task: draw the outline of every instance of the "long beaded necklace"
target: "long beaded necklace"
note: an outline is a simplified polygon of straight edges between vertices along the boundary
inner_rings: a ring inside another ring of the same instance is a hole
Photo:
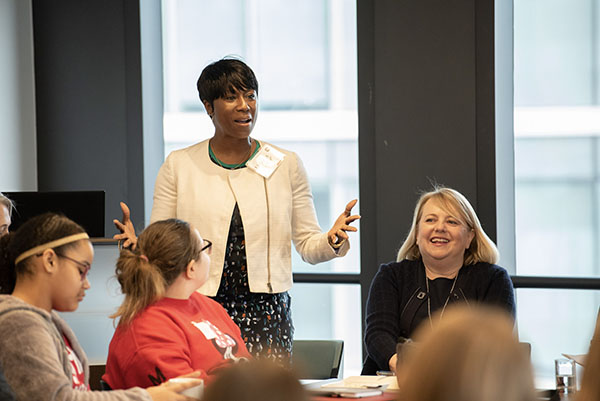
[[[250,146],[248,152],[243,159],[241,163],[235,164],[228,164],[223,162],[217,158],[209,142],[209,156],[220,166],[224,168],[234,170],[243,167],[245,167],[246,163],[250,160],[253,155],[252,152],[252,143],[254,139],[250,138]],[[258,141],[256,146],[255,151],[258,150],[259,144]]]
[[[427,306],[429,322],[431,327],[433,328],[433,324],[431,314],[431,299],[429,285],[429,280],[425,271],[425,277],[427,293]],[[449,293],[443,306],[440,316],[440,320],[442,319],[443,315],[448,304],[451,296],[454,290],[457,279],[460,271],[458,271],[453,281],[453,283]]]

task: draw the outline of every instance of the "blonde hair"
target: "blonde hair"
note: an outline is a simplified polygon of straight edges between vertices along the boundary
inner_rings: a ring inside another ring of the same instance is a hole
[[[225,368],[206,389],[202,401],[309,401],[307,393],[293,372],[267,359],[244,362]]]
[[[120,285],[125,298],[115,314],[109,316],[114,319],[119,318],[119,325],[125,325],[130,323],[136,315],[152,303],[157,301],[163,297],[166,290],[187,267],[190,261],[199,259],[201,248],[196,236],[194,236],[188,223],[177,219],[169,219],[152,223],[140,234],[135,251],[123,249],[120,254],[116,267],[116,276]]]
[[[421,256],[416,240],[419,222],[422,216],[422,211],[425,204],[430,200],[435,200],[442,209],[446,212],[454,215],[466,224],[467,228],[474,232],[474,237],[469,247],[465,252],[464,261],[464,265],[471,265],[480,262],[484,262],[494,264],[498,262],[499,257],[499,253],[496,246],[487,235],[484,231],[478,218],[473,208],[467,199],[460,193],[453,189],[440,186],[436,186],[432,191],[423,193],[417,202],[415,209],[411,228],[406,238],[397,255],[397,262],[405,259],[412,260],[419,260]]]
[[[580,391],[577,394],[576,401],[597,401],[600,397],[600,382],[598,378],[600,375],[600,311],[599,311],[594,334],[590,344],[590,347],[585,360],[585,365],[583,370],[583,374]]]
[[[406,363],[398,365],[398,379],[402,394],[402,401],[531,401],[535,399],[532,369],[529,356],[519,344],[513,333],[513,320],[505,311],[488,306],[476,305],[468,306],[463,304],[447,308],[443,321],[439,319],[439,313],[432,317],[433,322],[440,322],[431,328],[428,321],[417,330],[414,337],[416,345],[409,350]]]
[[[7,197],[1,192],[0,193],[0,204],[4,205],[7,208],[9,216],[10,217],[12,218],[12,212],[14,208],[14,203]]]

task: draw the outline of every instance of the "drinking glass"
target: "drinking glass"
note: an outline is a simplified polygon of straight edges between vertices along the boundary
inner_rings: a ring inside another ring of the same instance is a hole
[[[576,392],[576,365],[574,360],[570,359],[561,358],[555,360],[555,367],[556,389],[558,393],[572,393]]]

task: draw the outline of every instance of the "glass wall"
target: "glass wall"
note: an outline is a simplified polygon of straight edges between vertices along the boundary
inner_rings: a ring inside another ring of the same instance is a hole
[[[259,108],[257,124],[251,136],[299,153],[308,174],[321,229],[327,230],[349,201],[358,197],[358,146],[356,31],[356,5],[354,0],[309,0],[298,2],[279,0],[163,0],[163,23],[165,102],[164,126],[166,155],[171,151],[211,137],[215,130],[198,97],[196,83],[199,74],[207,64],[227,56],[240,57],[254,69],[259,82]],[[356,334],[345,347],[345,374],[358,374],[362,356],[360,315],[360,292],[348,286],[319,284],[315,286],[296,285],[291,293],[297,339],[345,338],[339,329]],[[356,273],[360,272],[359,235],[351,234],[352,249],[346,257],[314,266],[305,263],[293,252],[293,272],[329,273],[333,272]],[[343,317],[344,325],[338,327],[338,319],[331,319],[326,316]],[[354,313],[347,313],[348,305],[355,305]]]
[[[600,2],[596,0],[514,0],[514,99],[516,238],[517,275],[598,277],[600,273],[599,245],[600,241],[599,182],[600,88]],[[521,340],[532,343],[532,354],[538,380],[552,388],[553,360],[563,353],[586,353],[600,301],[599,291],[547,290],[518,290],[518,317]]]

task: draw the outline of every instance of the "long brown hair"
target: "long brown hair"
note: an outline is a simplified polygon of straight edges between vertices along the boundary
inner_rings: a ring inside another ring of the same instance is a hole
[[[177,219],[170,219],[156,222],[147,227],[138,238],[136,251],[122,249],[116,267],[116,275],[125,299],[115,314],[110,317],[114,319],[119,318],[119,325],[130,323],[138,313],[152,303],[162,298],[166,290],[186,268],[190,261],[199,259],[201,248],[196,236],[194,236],[188,223]]]

